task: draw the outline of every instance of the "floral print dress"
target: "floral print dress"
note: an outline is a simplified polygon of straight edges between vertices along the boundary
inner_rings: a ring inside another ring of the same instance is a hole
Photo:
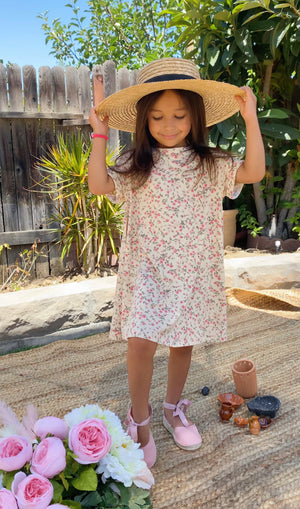
[[[242,162],[227,156],[215,159],[216,179],[213,185],[206,171],[199,170],[198,161],[188,147],[168,149],[156,149],[155,162],[148,180],[140,188],[135,188],[130,177],[114,171],[109,172],[115,182],[115,201],[125,201],[125,222],[120,255],[118,276],[110,335],[114,339],[139,337],[172,347],[179,347],[226,340],[226,300],[224,284],[223,245],[223,219],[222,202],[225,195],[235,199],[243,186],[235,186],[235,175]]]

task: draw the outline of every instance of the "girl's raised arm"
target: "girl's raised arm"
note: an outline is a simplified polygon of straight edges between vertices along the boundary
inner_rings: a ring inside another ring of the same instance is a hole
[[[246,127],[246,154],[244,162],[237,171],[236,180],[237,183],[252,183],[259,182],[265,176],[265,152],[258,121],[256,107],[256,98],[252,91],[249,87],[242,87],[245,91],[245,97],[244,99],[238,96],[235,96],[240,108],[240,112],[244,119]]]
[[[115,188],[113,179],[107,174],[106,157],[106,138],[94,137],[88,167],[88,185],[91,192],[98,195],[109,194],[113,194]],[[100,121],[96,113],[95,108],[91,108],[89,120],[94,132],[94,133],[107,136],[108,132],[108,126],[107,121]]]

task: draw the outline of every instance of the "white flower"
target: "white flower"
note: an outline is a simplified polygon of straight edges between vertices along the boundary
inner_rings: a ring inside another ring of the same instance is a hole
[[[3,487],[2,481],[3,479],[3,474],[0,474],[0,489],[4,488]]]
[[[110,477],[123,483],[125,487],[130,487],[133,482],[137,485],[139,481],[138,479],[141,472],[147,467],[143,459],[143,453],[138,444],[133,441],[127,434],[123,432],[122,437],[122,444],[115,446],[113,443],[109,454],[104,457],[100,462],[95,472],[103,474],[102,481],[105,482]],[[138,482],[135,483],[136,478]]]
[[[125,487],[129,487],[134,483],[139,487],[150,486],[155,482],[143,459],[143,453],[138,444],[134,442],[128,434],[124,431],[120,420],[114,413],[109,410],[103,410],[97,405],[87,405],[74,409],[64,417],[69,429],[86,419],[93,418],[97,418],[103,420],[112,439],[112,445],[109,452],[99,463],[96,469],[97,474],[102,474],[102,482],[106,482],[110,478],[122,482]]]

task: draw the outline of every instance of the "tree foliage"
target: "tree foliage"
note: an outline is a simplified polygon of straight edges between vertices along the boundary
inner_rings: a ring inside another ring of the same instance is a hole
[[[284,222],[292,219],[300,205],[300,200],[295,192],[299,185],[298,162],[294,155],[299,137],[299,111],[297,105],[300,101],[300,23],[299,0],[219,0],[183,0],[184,7],[180,13],[174,9],[167,12],[172,16],[171,25],[181,27],[182,31],[178,43],[188,58],[192,58],[198,63],[203,77],[232,83],[239,86],[248,85],[254,90],[258,99],[258,116],[265,143],[267,158],[267,173],[263,184],[254,185],[254,195],[259,222],[266,233],[275,214],[278,222],[277,235],[282,235]],[[245,151],[245,134],[240,117],[235,116],[213,127],[211,131],[211,141],[225,149],[233,150],[243,155]]]
[[[120,67],[125,66],[132,69],[137,68],[153,59],[169,56],[175,56],[174,46],[181,30],[179,27],[167,27],[171,17],[167,13],[160,15],[163,10],[172,9],[180,9],[181,0],[133,0],[129,1],[117,0],[87,0],[87,9],[82,13],[76,0],[72,0],[65,6],[72,11],[72,17],[68,23],[63,23],[58,17],[50,22],[48,10],[39,16],[43,20],[42,27],[46,36],[46,42],[52,46],[51,52],[61,63],[71,65],[86,65],[90,67],[108,60],[112,60]]]
[[[206,0],[202,2],[195,0],[183,0],[184,9],[180,12],[173,9],[167,12],[172,15],[171,26],[182,26],[182,31],[178,43],[184,45],[188,56],[196,58],[202,69],[203,77],[223,80],[238,84],[244,84],[247,78],[247,71],[253,67],[262,67],[261,73],[269,63],[284,64],[288,77],[300,81],[300,13],[297,7],[298,0],[287,0],[284,4],[279,0]]]

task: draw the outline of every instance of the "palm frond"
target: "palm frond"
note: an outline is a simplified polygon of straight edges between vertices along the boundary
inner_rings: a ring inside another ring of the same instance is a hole
[[[80,266],[85,265],[86,252],[92,248],[95,266],[99,265],[104,252],[104,248],[108,242],[114,254],[118,254],[113,236],[122,234],[124,212],[121,204],[114,204],[105,196],[96,196],[91,194],[88,187],[87,171],[88,167],[88,161],[91,149],[91,142],[84,139],[82,134],[73,135],[67,138],[62,135],[58,136],[57,144],[50,148],[49,152],[41,158],[36,166],[41,176],[40,180],[37,184],[53,201],[55,205],[55,211],[51,219],[61,226],[62,231],[61,242],[61,256],[63,260],[69,254],[72,244],[76,243],[77,261]],[[117,151],[109,151],[106,158],[108,167],[112,165],[118,153]]]

